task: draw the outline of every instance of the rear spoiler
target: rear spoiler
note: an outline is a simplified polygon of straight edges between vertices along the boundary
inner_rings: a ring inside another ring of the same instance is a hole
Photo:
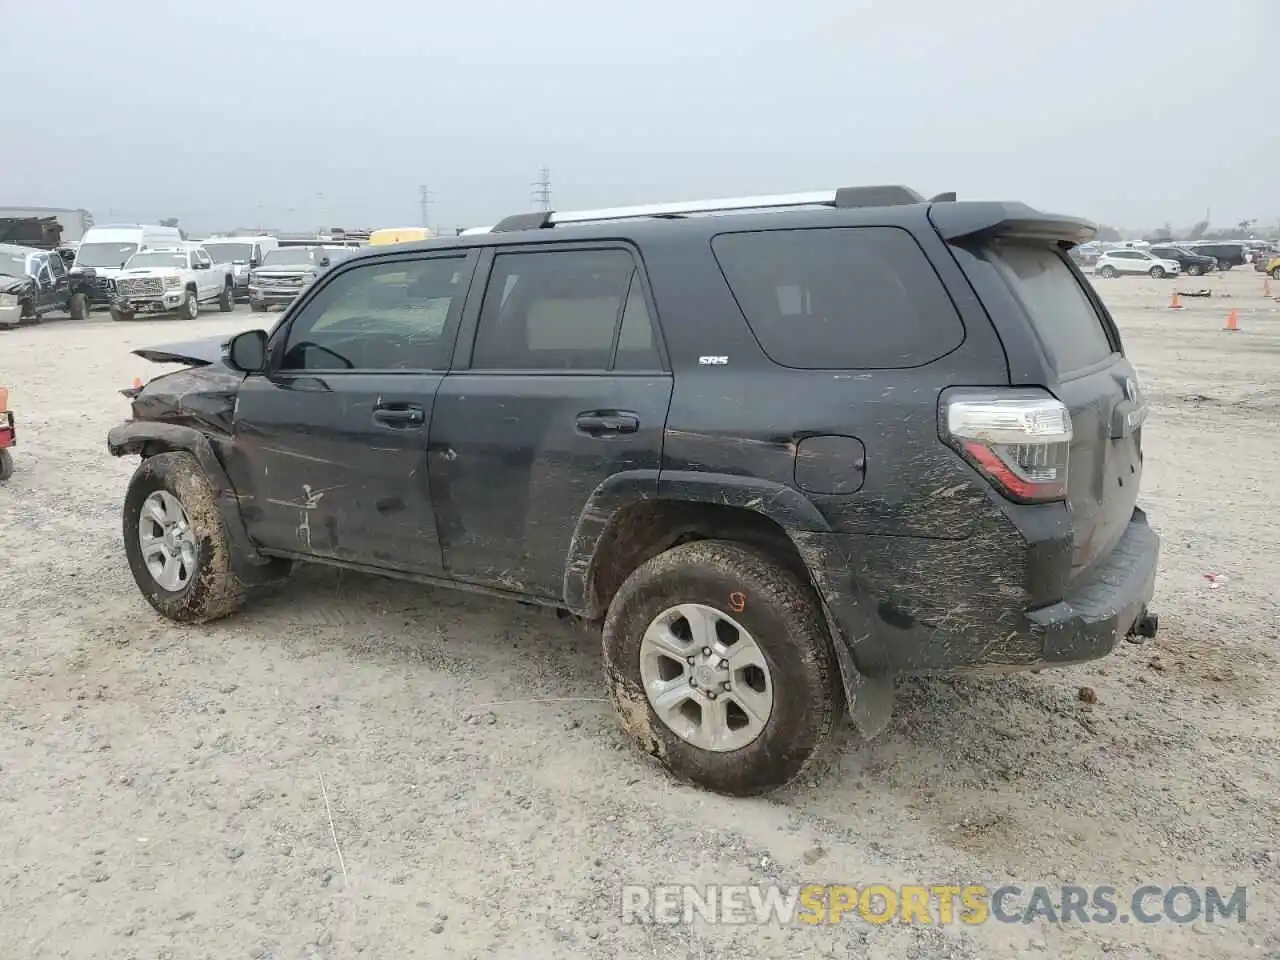
[[[1097,226],[1086,220],[1044,213],[1021,203],[973,201],[960,203],[950,202],[934,203],[929,207],[929,219],[942,238],[950,242],[970,241],[1003,236],[1012,236],[1051,241],[1069,247],[1087,242],[1096,236]]]

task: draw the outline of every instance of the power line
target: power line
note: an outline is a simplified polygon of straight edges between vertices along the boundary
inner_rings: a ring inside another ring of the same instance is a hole
[[[419,189],[419,203],[421,215],[422,227],[429,227],[430,222],[429,208],[433,198],[430,190],[427,185],[421,185]]]
[[[547,166],[541,166],[539,179],[531,184],[533,189],[532,196],[533,201],[539,203],[544,210],[549,210],[551,201],[551,185],[549,169]]]

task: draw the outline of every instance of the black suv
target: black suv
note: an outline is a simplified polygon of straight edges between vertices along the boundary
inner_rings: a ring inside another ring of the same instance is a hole
[[[1217,268],[1217,260],[1213,257],[1196,253],[1182,247],[1174,245],[1156,245],[1149,248],[1149,252],[1154,256],[1177,262],[1180,266],[1182,273],[1191,276],[1199,276],[1212,271]]]
[[[1239,266],[1246,263],[1247,248],[1244,243],[1231,241],[1221,242],[1212,242],[1203,241],[1188,245],[1188,249],[1195,254],[1209,256],[1217,260],[1218,268],[1224,271],[1230,270],[1234,266]]]
[[[124,545],[138,587],[156,610],[178,622],[206,621],[238,610],[250,590],[304,560],[479,590],[572,612],[602,632],[606,682],[624,729],[679,776],[728,794],[760,793],[794,779],[827,737],[844,704],[868,737],[887,723],[895,674],[1036,668],[1103,657],[1128,633],[1155,634],[1151,600],[1160,542],[1137,505],[1146,405],[1111,316],[1066,252],[1095,232],[1090,224],[1007,203],[928,200],[905,188],[867,187],[812,194],[512,217],[487,232],[367,251],[330,269],[298,298],[272,330],[136,353],[189,366],[131,391],[134,418],[109,432],[110,452],[143,456],[123,502]]]

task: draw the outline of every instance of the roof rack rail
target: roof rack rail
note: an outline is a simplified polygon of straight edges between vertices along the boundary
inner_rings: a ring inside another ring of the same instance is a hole
[[[506,232],[533,229],[545,229],[560,225],[642,218],[677,218],[693,214],[772,209],[808,206],[828,206],[838,208],[889,206],[927,202],[922,195],[907,187],[889,185],[844,187],[832,190],[801,193],[673,202],[634,206],[575,211],[543,211],[513,215],[505,218],[489,229],[493,232]]]

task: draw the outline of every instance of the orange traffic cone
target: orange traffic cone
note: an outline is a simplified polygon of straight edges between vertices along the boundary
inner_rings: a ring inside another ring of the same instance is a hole
[[[1171,301],[1169,305],[1169,309],[1181,309],[1182,307],[1179,294],[1175,291],[1172,295]]]
[[[143,382],[140,377],[135,377],[133,380],[133,388],[140,388],[143,386]]]
[[[1238,309],[1232,309],[1229,313],[1224,330],[1230,332],[1238,332]]]

